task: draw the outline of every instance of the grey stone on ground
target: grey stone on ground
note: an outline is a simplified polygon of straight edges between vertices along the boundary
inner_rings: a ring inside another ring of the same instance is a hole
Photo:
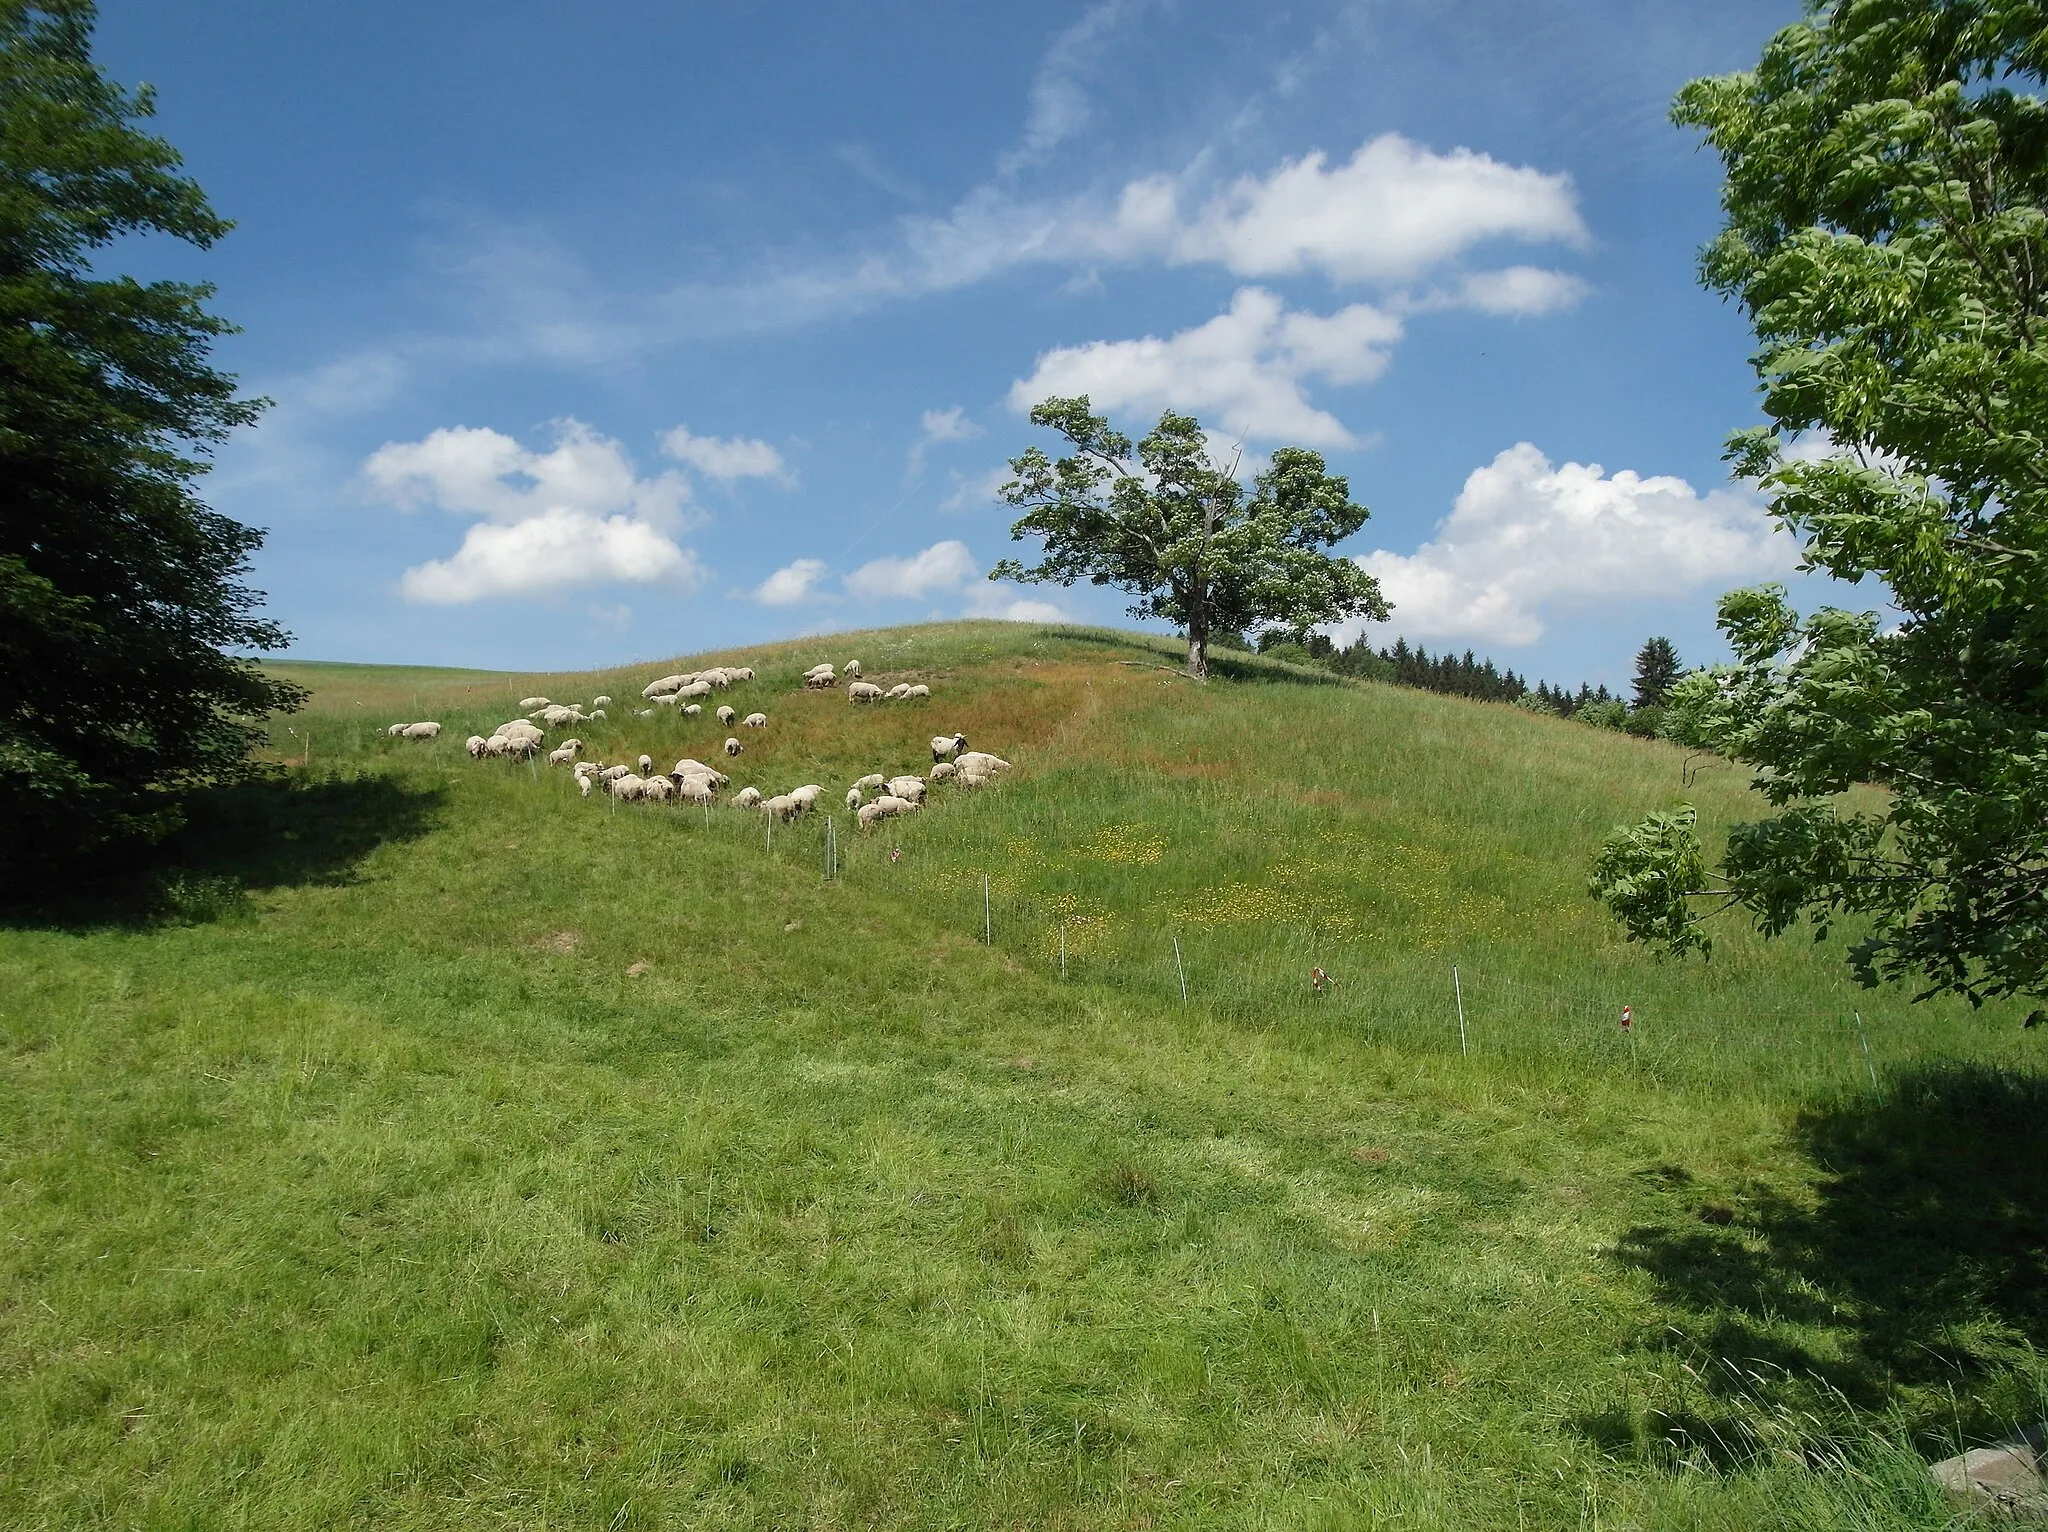
[[[1931,1466],[1934,1479],[1952,1494],[2015,1519],[2048,1521],[2048,1426],[2044,1424],[1989,1446],[1974,1449]]]

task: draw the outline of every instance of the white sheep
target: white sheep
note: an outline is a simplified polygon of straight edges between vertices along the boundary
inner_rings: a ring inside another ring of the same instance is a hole
[[[602,707],[610,705],[613,700],[609,695],[598,695],[592,698],[592,707]]]
[[[619,779],[632,774],[632,767],[623,764],[619,764],[603,769],[597,774],[600,782],[608,787]]]
[[[964,734],[934,737],[929,741],[934,762],[952,759],[967,747],[967,739]]]
[[[703,763],[687,757],[679,760],[674,767],[674,774],[679,776],[694,775],[708,777],[720,786],[728,785],[730,780],[726,775]]]
[[[876,790],[885,786],[887,779],[882,773],[872,773],[857,780],[854,786],[861,790]]]
[[[835,676],[831,670],[827,670],[805,676],[804,684],[807,689],[833,689],[837,684]]]
[[[761,805],[762,810],[778,820],[787,821],[794,820],[803,810],[797,800],[787,795],[778,795],[764,801]]]
[[[599,721],[606,720],[608,716],[607,712],[602,708],[594,708],[586,721]]]
[[[932,695],[930,687],[924,684],[909,685],[905,693],[906,700],[928,699]]]
[[[585,800],[589,797],[593,789],[593,776],[588,774],[579,774],[576,778],[581,795]]]
[[[491,758],[501,758],[510,754],[511,742],[506,736],[494,735],[485,741],[484,754]]]
[[[702,711],[701,704],[691,703],[681,709],[683,716],[694,717],[701,715]]]
[[[671,707],[675,706],[677,702],[676,696],[672,693],[658,696],[653,699],[658,707],[666,706]]]
[[[712,684],[700,678],[677,690],[676,697],[684,701],[708,696],[712,690]]]
[[[539,753],[541,741],[529,736],[511,736],[506,739],[506,754],[513,759],[528,759]]]
[[[929,774],[929,780],[934,783],[953,779],[958,773],[958,768],[950,762],[938,762],[933,765]]]
[[[750,786],[743,789],[735,795],[732,801],[734,807],[749,809],[756,807],[763,801],[762,796],[758,788]]]
[[[523,712],[546,707],[551,705],[550,700],[543,696],[522,698],[518,705]]]
[[[510,738],[526,738],[537,742],[544,737],[545,731],[525,719],[515,719],[500,725],[494,730],[494,736]]]
[[[891,794],[878,797],[867,807],[880,809],[883,817],[892,817],[917,811],[921,806],[917,803]]]
[[[729,757],[735,757],[742,752],[743,747],[737,738],[728,737],[724,743],[724,752]]]
[[[862,830],[870,829],[886,816],[879,801],[862,805],[856,812],[857,826]]]
[[[863,674],[861,663],[858,659],[848,660],[843,668],[843,674],[852,679],[859,679]]]
[[[402,723],[397,723],[387,727],[387,736],[392,737],[399,737],[409,725]]]
[[[664,775],[653,775],[645,778],[642,784],[641,795],[644,800],[660,802],[666,801],[676,793],[676,784]]]
[[[621,801],[638,801],[643,794],[646,785],[642,778],[629,772],[612,780],[607,786],[613,797]]]
[[[922,780],[914,776],[901,776],[891,779],[887,785],[887,795],[901,798],[914,804],[921,804],[926,792],[926,785]]]
[[[709,805],[714,801],[715,795],[713,787],[707,778],[691,777],[682,780],[677,789],[677,795],[679,802],[695,805]]]
[[[727,667],[727,673],[736,682],[753,680],[755,673],[752,667]]]
[[[732,685],[732,678],[728,672],[722,668],[715,668],[698,673],[698,680],[711,687],[724,688]]]
[[[735,709],[728,705],[720,705],[716,711],[716,717],[721,726],[729,728],[733,726],[738,715]]]
[[[571,765],[575,762],[578,748],[576,742],[572,741],[548,753],[547,760],[550,765]]]
[[[956,758],[956,763],[963,774],[992,775],[1012,769],[1012,764],[1001,758],[985,752],[964,752]]]
[[[402,732],[402,738],[418,740],[432,740],[437,738],[443,726],[438,722],[418,722],[406,726]]]
[[[845,798],[845,804],[849,811],[858,811],[863,805],[863,796],[861,788],[857,786],[848,789]]]
[[[902,700],[910,694],[910,683],[898,683],[886,692],[886,700]]]
[[[637,765],[638,771],[643,777],[651,774],[653,765],[652,757],[644,753],[638,757]]]
[[[765,728],[769,722],[766,713],[756,712],[748,715],[742,720],[742,725],[754,728]]]
[[[695,678],[688,674],[673,674],[656,680],[643,689],[642,696],[647,699],[657,699],[673,693]]]
[[[634,716],[638,718],[647,719],[655,717],[655,709],[636,710]],[[593,716],[600,717],[604,716],[601,712]]]
[[[474,759],[481,759],[485,755],[488,742],[483,736],[471,735],[465,743],[466,752]]]
[[[849,702],[869,702],[880,700],[884,697],[883,689],[871,683],[860,681],[854,681],[847,688]]]
[[[808,812],[814,809],[817,801],[823,790],[819,784],[806,784],[792,790],[787,796],[800,803],[803,811]]]

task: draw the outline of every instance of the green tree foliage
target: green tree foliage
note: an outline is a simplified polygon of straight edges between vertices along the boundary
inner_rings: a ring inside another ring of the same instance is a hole
[[[96,275],[91,256],[134,234],[166,234],[204,249],[227,231],[168,144],[133,125],[153,112],[148,89],[130,94],[101,76],[90,55],[94,7],[85,0],[0,0],[0,477],[7,489],[0,529],[0,838],[16,856],[163,830],[176,822],[174,789],[246,772],[252,722],[300,697],[227,650],[281,648],[282,630],[254,615],[259,598],[239,581],[261,535],[208,509],[192,492],[204,452],[258,412],[208,360],[209,343],[232,328],[205,310],[210,287]]]
[[[1776,815],[1735,831],[1717,873],[1695,859],[1689,830],[1656,820],[1616,836],[1593,879],[1634,936],[1680,949],[1705,945],[1696,919],[1716,902],[1741,908],[1770,934],[1855,913],[1871,925],[1850,960],[1864,982],[1913,981],[1929,993],[2041,996],[2048,981],[2048,361],[2048,111],[2038,93],[2048,52],[2048,10],[2037,0],[1832,0],[1771,40],[1756,70],[1688,84],[1676,102],[1676,121],[1702,130],[1725,164],[1726,229],[1702,257],[1706,284],[1738,301],[1754,324],[1767,425],[1733,437],[1730,459],[1769,490],[1777,519],[1801,539],[1809,565],[1850,582],[1871,575],[1888,587],[1903,621],[1828,609],[1801,619],[1776,587],[1732,593],[1720,605],[1735,664],[1674,688],[1669,732],[1749,766]],[[1797,433],[1830,445],[1824,456],[1782,450]],[[1853,784],[1878,784],[1881,797],[1843,799]]]
[[[1657,708],[1663,705],[1670,690],[1683,672],[1683,667],[1675,648],[1668,638],[1654,637],[1646,641],[1636,656],[1634,676],[1634,705],[1638,708]]]
[[[1346,479],[1326,473],[1323,457],[1304,448],[1280,447],[1248,492],[1231,470],[1214,463],[1195,419],[1167,411],[1154,431],[1135,446],[1082,398],[1050,398],[1031,410],[1032,423],[1059,432],[1073,450],[1056,461],[1035,445],[1009,464],[1016,477],[1002,487],[1006,502],[1027,512],[1012,527],[1013,538],[1041,537],[1045,556],[1036,566],[1004,559],[989,578],[1071,585],[1081,578],[1137,595],[1132,616],[1170,620],[1187,634],[1189,675],[1204,677],[1210,636],[1272,626],[1297,634],[1357,615],[1383,621],[1390,613],[1375,581],[1351,561],[1321,551],[1360,529],[1370,513],[1350,500]]]

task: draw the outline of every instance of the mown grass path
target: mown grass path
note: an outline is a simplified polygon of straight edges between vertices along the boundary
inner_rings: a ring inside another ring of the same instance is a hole
[[[1732,930],[1712,966],[1664,966],[1619,945],[1581,890],[1590,847],[1611,823],[1680,794],[1679,752],[1513,712],[1239,662],[1197,690],[1131,636],[969,624],[835,638],[739,655],[762,673],[730,699],[772,717],[731,771],[768,789],[918,768],[943,727],[1018,763],[1009,780],[861,837],[840,812],[840,876],[824,879],[821,820],[767,831],[753,815],[581,802],[559,770],[469,762],[460,747],[527,694],[617,697],[599,754],[713,757],[724,729],[627,705],[664,664],[576,678],[303,666],[316,702],[273,734],[288,781],[216,800],[147,880],[42,899],[0,932],[0,1523],[25,1527],[1156,1527],[1941,1525],[1903,1452],[2033,1418],[2048,1314],[2040,1061],[2013,1015],[1908,1005],[1849,987],[1835,946],[1764,945]],[[931,704],[862,709],[793,687],[804,664],[859,654],[872,676],[932,683]],[[1710,770],[1684,789],[1718,825],[1743,812],[1741,784]],[[422,716],[449,725],[432,746],[386,740],[382,725]],[[1457,963],[1468,1015],[1461,1053],[1448,969]]]

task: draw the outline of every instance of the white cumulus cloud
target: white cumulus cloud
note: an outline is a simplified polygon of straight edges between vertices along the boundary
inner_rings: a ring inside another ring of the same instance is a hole
[[[1461,637],[1522,646],[1542,638],[1549,614],[1615,602],[1679,597],[1739,580],[1783,576],[1797,565],[1797,544],[1774,525],[1763,508],[1742,493],[1718,489],[1701,494],[1682,478],[1619,471],[1609,477],[1599,464],[1553,464],[1538,448],[1523,441],[1472,472],[1435,535],[1411,556],[1378,550],[1356,561],[1379,580],[1394,609],[1392,628],[1410,638]]]
[[[586,585],[667,583],[688,589],[702,580],[697,556],[673,539],[688,522],[689,486],[675,471],[642,478],[620,444],[574,419],[557,423],[553,446],[537,451],[488,428],[439,428],[418,441],[386,443],[363,462],[362,477],[373,493],[406,509],[432,509],[477,518],[454,555],[406,570],[400,589],[407,600],[438,605],[551,594]]]
[[[701,583],[702,571],[695,555],[646,522],[622,515],[602,517],[560,506],[508,525],[491,522],[474,523],[454,556],[407,569],[400,582],[406,600],[425,604],[463,604],[492,598],[546,595],[581,586],[620,583],[647,585],[665,581],[689,589]]]
[[[743,478],[768,478],[788,484],[794,482],[794,477],[779,451],[770,443],[757,439],[698,436],[680,423],[661,437],[662,451],[709,477],[728,482]]]
[[[769,606],[791,606],[801,604],[812,597],[828,568],[823,560],[802,557],[776,570],[751,592],[752,598],[761,604]]]
[[[1345,163],[1331,166],[1321,150],[1284,162],[1264,176],[1244,175],[1188,211],[1186,177],[1149,177],[1126,184],[1110,222],[1092,232],[1102,255],[1130,259],[1151,254],[1174,264],[1212,262],[1239,276],[1280,276],[1313,269],[1341,282],[1389,284],[1413,281],[1481,244],[1499,239],[1582,246],[1589,240],[1568,175],[1509,165],[1463,147],[1442,155],[1391,132],[1363,143]]]
[[[966,418],[963,406],[954,406],[944,410],[928,409],[922,413],[919,438],[909,451],[909,472],[913,479],[922,473],[927,452],[935,445],[971,440],[983,434],[983,427]]]
[[[1353,447],[1359,440],[1338,419],[1308,402],[1302,384],[1313,376],[1338,384],[1370,381],[1380,375],[1403,329],[1400,318],[1370,304],[1355,304],[1327,316],[1288,310],[1279,298],[1262,288],[1239,289],[1227,311],[1201,325],[1168,337],[1096,342],[1042,353],[1031,375],[1012,384],[1008,402],[1021,413],[1048,396],[1087,395],[1098,409],[1113,413],[1178,408],[1206,417],[1223,432],[1317,447]]]
[[[962,541],[946,539],[908,557],[885,557],[868,562],[847,576],[844,583],[848,593],[859,599],[917,599],[941,592],[958,590],[981,577],[980,566]]]

